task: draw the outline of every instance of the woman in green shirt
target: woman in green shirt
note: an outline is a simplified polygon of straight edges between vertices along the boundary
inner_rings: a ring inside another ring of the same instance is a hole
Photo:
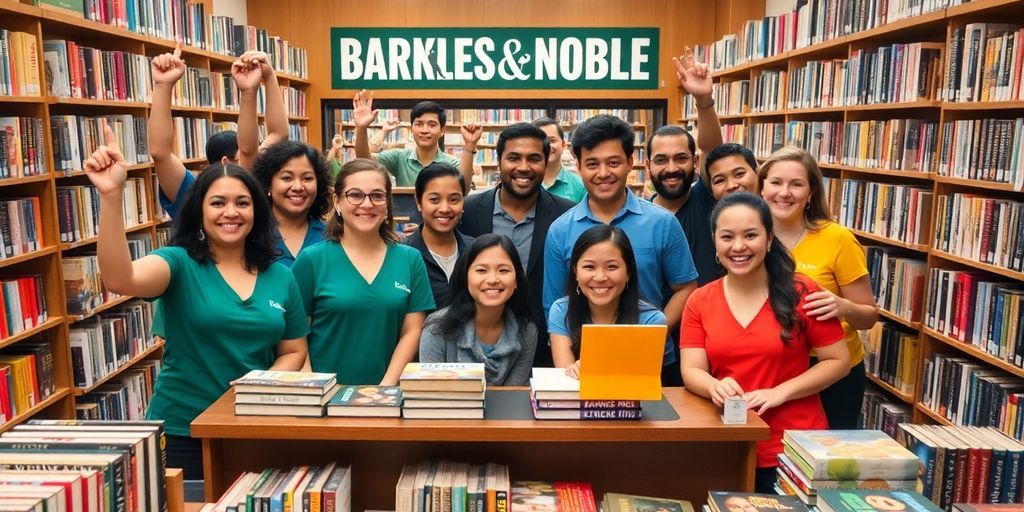
[[[274,263],[274,234],[270,207],[257,181],[237,164],[214,164],[201,173],[176,218],[171,243],[133,262],[129,253],[123,219],[123,194],[126,178],[125,164],[112,131],[105,127],[105,145],[96,150],[83,167],[100,195],[98,257],[103,283],[110,292],[147,298],[160,298],[164,310],[165,344],[163,364],[146,417],[166,421],[168,465],[185,469],[185,479],[202,478],[201,444],[190,436],[190,422],[228,390],[230,382],[253,369],[299,370],[306,359],[308,326],[296,283],[285,266]]]
[[[426,311],[435,308],[424,262],[417,250],[399,243],[393,227],[393,211],[390,179],[385,169],[374,160],[354,158],[343,166],[334,183],[333,210],[329,216],[325,241],[305,248],[291,267],[310,318],[309,350],[311,367],[314,371],[337,373],[339,383],[396,385],[404,367],[416,354]]]

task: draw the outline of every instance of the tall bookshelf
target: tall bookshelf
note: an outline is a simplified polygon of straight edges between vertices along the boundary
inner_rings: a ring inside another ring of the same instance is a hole
[[[48,94],[42,42],[48,39],[63,39],[103,50],[118,50],[150,57],[174,50],[173,41],[86,19],[76,13],[43,5],[0,0],[0,28],[29,34],[35,40],[41,95],[0,95],[0,117],[17,116],[41,119],[46,173],[0,180],[0,201],[25,197],[38,199],[38,219],[42,229],[38,250],[0,259],[0,276],[41,274],[44,300],[48,314],[45,322],[12,336],[0,339],[0,354],[30,339],[47,341],[52,349],[54,392],[29,408],[0,424],[0,433],[33,417],[50,418],[75,418],[77,404],[83,402],[83,397],[148,361],[162,357],[162,342],[155,340],[120,364],[117,369],[93,381],[90,385],[77,387],[73,370],[69,331],[131,302],[135,298],[109,296],[101,303],[81,312],[69,313],[63,263],[69,258],[95,250],[96,236],[61,242],[59,188],[90,183],[82,170],[59,171],[55,161],[51,116],[66,115],[101,117],[126,114],[146,119],[149,111],[149,102],[97,100],[59,97]],[[156,175],[147,154],[145,161],[128,167],[128,179],[141,178],[140,200],[149,217],[125,229],[129,235],[146,235],[155,249],[166,235],[170,220],[160,209],[155,199]],[[304,134],[309,118],[304,106],[311,83],[308,79],[278,72],[279,83],[286,92],[286,106],[293,132]],[[200,120],[206,123],[237,123],[237,108],[223,108],[223,102],[182,100],[176,96],[171,116]],[[234,58],[226,51],[218,53],[194,46],[185,46],[183,55],[186,65],[204,77],[217,73],[228,75]],[[189,169],[200,170],[206,163],[205,157],[181,158]],[[206,17],[206,40],[211,42],[211,17]],[[273,37],[274,42],[287,53],[288,45]],[[301,69],[305,64],[296,62],[294,69]]]
[[[955,424],[951,407],[938,412],[925,403],[926,376],[934,354],[961,359],[996,377],[1024,386],[1024,367],[988,349],[941,332],[929,318],[928,309],[941,307],[942,295],[952,296],[936,276],[937,271],[975,272],[975,279],[995,281],[1016,289],[1024,285],[1024,272],[946,251],[937,239],[948,225],[939,197],[955,194],[1020,203],[1024,198],[1020,187],[1010,183],[950,176],[951,172],[941,169],[940,159],[953,123],[960,120],[1017,119],[1024,117],[1024,101],[952,101],[941,93],[950,77],[950,56],[954,31],[972,23],[1005,23],[1010,19],[1019,28],[1024,17],[1024,2],[1017,0],[982,0],[942,7],[855,32],[802,45],[798,43],[766,57],[743,60],[744,34],[725,36],[715,44],[702,47],[699,53],[713,63],[717,105],[729,105],[720,111],[725,139],[751,147],[760,161],[781,144],[796,142],[815,154],[825,175],[832,214],[851,229],[868,249],[917,262],[924,272],[923,285],[905,297],[917,305],[897,311],[880,309],[882,326],[908,334],[908,345],[917,345],[917,354],[899,372],[901,378],[909,372],[909,387],[894,385],[893,375],[869,374],[867,378],[893,402],[911,409],[913,423]],[[847,102],[825,106],[810,106],[796,103],[803,88],[789,82],[798,79],[809,64],[852,59],[860,52],[872,52],[888,45],[922,43],[921,48],[935,47],[939,53],[936,94],[893,101]],[[935,161],[903,161],[903,166],[874,161],[858,161],[855,165],[843,160],[843,130],[856,129],[854,123],[874,121],[896,127],[895,120],[915,120],[933,124]],[[903,194],[891,213],[874,216],[879,220],[894,220],[895,208],[911,205],[909,194],[932,199],[921,214],[920,237],[914,237],[910,226],[887,227],[856,213],[857,188]],[[981,234],[989,226],[997,237],[999,224],[985,225],[982,217],[970,231],[953,234],[954,242]],[[695,125],[693,106],[684,95],[679,123]],[[773,93],[759,95],[765,82],[784,90],[772,107]],[[732,65],[723,55],[738,53],[741,63]],[[965,304],[968,317],[972,308],[984,310],[974,299]],[[1004,150],[992,143],[987,151],[1018,151],[1012,144]],[[827,150],[828,140],[839,141],[838,148]],[[820,128],[822,135],[816,144],[812,132]],[[1024,326],[1015,324],[1009,331],[1013,335]],[[975,215],[965,208],[960,216]],[[970,392],[952,385],[957,393]],[[1020,438],[1021,432],[1006,432]]]

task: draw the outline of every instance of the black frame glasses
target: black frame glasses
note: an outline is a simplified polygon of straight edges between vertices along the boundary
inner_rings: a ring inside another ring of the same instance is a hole
[[[357,189],[351,189],[344,192],[343,195],[349,203],[355,206],[360,206],[366,198],[369,198],[372,205],[379,206],[386,205],[388,201],[388,194],[385,192],[376,191],[367,193]]]

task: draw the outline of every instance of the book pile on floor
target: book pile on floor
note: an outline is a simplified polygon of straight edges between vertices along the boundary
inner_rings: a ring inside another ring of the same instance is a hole
[[[337,390],[336,375],[332,373],[324,373],[260,370],[253,370],[235,381],[235,415],[285,416],[321,417],[324,413],[324,406]]]
[[[166,458],[163,423],[159,421],[114,422],[110,421],[32,420],[0,436],[0,510],[79,511],[127,510],[132,511],[154,511],[167,510],[165,474]]]
[[[709,491],[707,504],[702,507],[703,512],[732,512],[736,511],[749,512],[808,512],[809,510],[798,498],[791,496],[748,493],[737,493],[731,492]]]
[[[307,510],[319,510],[341,512],[351,512],[351,470],[349,466],[342,466],[333,462],[324,467],[308,466],[294,467],[290,470],[266,469],[260,472],[246,472],[241,474],[216,503],[204,505],[199,512],[206,512],[230,510]]]
[[[361,385],[357,386],[340,386],[327,403],[326,416],[337,417],[401,417],[402,394],[400,388],[396,386],[382,386]]]
[[[787,430],[783,437],[784,452],[778,456],[776,489],[779,493],[798,497],[803,503],[811,506],[820,504],[819,496],[827,490],[887,489],[901,491],[915,491],[918,466],[918,458],[882,431],[874,430],[813,430],[803,431]]]
[[[401,374],[399,385],[403,397],[402,412],[403,418],[418,419],[484,419],[486,383],[483,363],[408,363]]]
[[[920,492],[942,508],[949,510],[950,505],[964,503],[1016,504],[1017,510],[1024,510],[1022,504],[1022,486],[1024,478],[1024,444],[1008,437],[996,428],[966,427],[955,426],[951,427],[901,424],[897,439],[920,459],[923,470],[920,475]]]
[[[530,381],[531,401],[535,419],[542,420],[638,420],[642,418],[642,411],[640,401],[606,400],[580,400],[580,380],[567,376],[564,368],[533,368]]]
[[[508,467],[496,463],[472,464],[442,460],[438,461],[422,461],[418,464],[411,464],[404,466],[395,490],[395,512],[469,512],[508,511],[511,493]]]
[[[606,493],[600,503],[600,512],[695,512],[690,501],[612,493]]]
[[[511,490],[512,498],[510,512],[598,512],[593,491],[589,482],[557,482],[535,481],[517,481],[512,483]]]

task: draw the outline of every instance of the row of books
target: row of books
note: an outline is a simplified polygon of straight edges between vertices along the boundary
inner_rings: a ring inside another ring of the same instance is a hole
[[[935,218],[938,222],[934,236],[934,248],[952,254],[999,267],[1024,272],[1024,203],[960,193],[938,196]]]
[[[866,252],[868,272],[874,297],[878,307],[910,322],[920,322],[924,304],[923,293],[928,266],[924,260],[908,257],[902,251],[890,247],[866,245]]]
[[[24,413],[47,398],[56,391],[53,349],[49,341],[37,336],[8,347],[0,352],[0,421],[0,426]]]
[[[116,299],[119,296],[109,291],[102,285],[98,260],[96,253],[64,257],[61,262],[63,271],[67,313],[71,315],[87,315],[106,302]]]
[[[0,201],[0,254],[0,259],[4,259],[41,250],[45,244],[40,204],[40,200],[37,196],[26,198],[12,198]]]
[[[944,176],[1012,184],[1017,191],[1024,189],[1024,160],[1019,149],[1024,141],[1024,117],[1014,119],[986,119],[949,121],[943,124],[942,148],[938,173]]]
[[[230,73],[222,73],[214,71],[210,73],[210,84],[213,107],[221,110],[238,111],[240,108],[240,93]]]
[[[209,69],[187,66],[182,76],[174,85],[171,97],[173,106],[185,107],[210,108],[214,106],[213,91],[213,75]]]
[[[167,512],[166,465],[166,442],[162,421],[113,422],[35,419],[16,427],[0,436],[0,485],[5,485],[0,503],[17,503],[31,510],[86,510],[90,511]]]
[[[790,121],[785,126],[787,143],[803,149],[810,153],[820,164],[838,164],[845,142],[842,137],[845,133],[841,130],[842,124],[837,121]]]
[[[48,172],[46,155],[45,130],[41,119],[32,117],[0,117],[0,179],[42,175]]]
[[[438,461],[422,461],[417,464],[405,465],[396,485],[395,498],[395,512],[484,512],[494,510],[508,510],[515,505],[508,467],[496,463],[472,464],[442,460]]]
[[[306,142],[309,140],[308,133],[308,127],[307,125],[294,122],[289,122],[288,140]],[[260,139],[265,138],[265,134],[263,134]]]
[[[750,80],[738,80],[729,82],[725,81],[712,84],[712,96],[714,100],[716,113],[720,115],[740,115],[745,113],[749,110]],[[696,116],[696,105],[691,103],[691,110],[686,112],[686,117],[692,118]]]
[[[414,363],[406,364],[398,382],[402,393],[402,416],[406,418],[419,419],[483,419],[486,399],[486,382],[484,365],[480,363]]]
[[[30,33],[0,29],[0,95],[19,96],[40,96],[42,91],[38,55],[38,41],[35,35]]]
[[[776,112],[786,108],[785,87],[787,72],[776,70],[765,70],[755,75],[750,92],[750,112]]]
[[[289,470],[267,469],[257,472],[245,472],[240,475],[216,503],[205,504],[199,512],[209,512],[229,510],[287,510],[309,512],[333,511],[351,512],[351,467],[332,462],[324,466],[297,466]]]
[[[105,50],[80,45],[74,41],[55,39],[43,41],[44,57],[47,73],[47,91],[50,95],[63,98],[78,98],[113,101],[127,101],[144,103],[150,101],[152,86],[149,60],[146,56],[119,50]]]
[[[119,370],[133,358],[153,346],[156,342],[152,333],[153,304],[145,301],[135,301],[76,324],[69,330],[73,379],[75,387],[86,388],[91,387],[94,383]]]
[[[958,426],[950,427],[904,424],[900,426],[899,441],[917,455],[923,470],[918,480],[922,494],[945,510],[957,503],[1021,503],[1022,461],[1024,457],[1024,445],[1008,437],[996,429]]]
[[[912,407],[906,403],[892,400],[891,395],[874,384],[868,383],[861,409],[860,428],[870,430],[881,430],[891,437],[896,438],[899,423],[911,422],[913,412]]]
[[[0,317],[0,338],[5,338],[16,335],[40,325],[48,320],[48,309],[42,277],[38,275],[7,275],[0,278],[0,305],[3,313]]]
[[[1024,88],[1022,84],[1022,61],[1024,57],[1024,29],[1020,24],[986,23],[970,23],[963,26],[953,27],[949,34],[946,67],[948,71],[942,92],[943,100],[958,102],[1024,100]]]
[[[93,117],[72,115],[52,115],[50,119],[54,165],[57,170],[69,174],[82,171],[84,163],[98,147],[104,144],[103,125],[109,125],[115,133],[126,163],[133,165],[150,162],[146,121],[144,117],[123,114]]]
[[[293,46],[286,40],[278,36],[271,36],[267,30],[245,25],[233,25],[233,55],[238,56],[248,50],[258,50],[267,54],[274,69],[295,76],[302,78],[308,77],[308,61],[307,54],[305,49]]]
[[[76,419],[84,420],[127,421],[144,420],[159,372],[162,366],[158,358],[141,361],[87,394],[76,398]]]
[[[955,425],[964,426],[994,427],[1018,440],[1022,439],[1022,429],[1024,425],[1024,409],[1018,406],[1024,387],[1024,380],[987,365],[976,363],[972,360],[940,353],[935,353],[925,359],[923,368],[921,402],[933,412],[945,418]]]
[[[910,244],[926,245],[929,231],[929,219],[931,215],[932,191],[919,187],[872,182],[863,180],[843,179],[842,203],[837,220],[846,227]]]
[[[39,3],[54,5],[72,11],[86,19],[104,24],[122,28],[141,34],[172,40],[181,40],[190,46],[206,48],[206,19],[204,4],[185,0],[83,0],[76,2],[71,2],[52,0],[43,0]]]
[[[306,96],[304,90],[289,86],[282,86],[281,90],[285,106],[286,112],[289,116],[298,117],[307,117]]]
[[[325,373],[262,370],[252,370],[232,383],[235,394],[235,404],[234,411],[236,415],[296,416],[317,417],[323,416],[325,406],[339,390],[335,373]]]
[[[905,395],[913,396],[916,382],[919,348],[919,334],[887,321],[880,321],[861,336],[865,346],[865,371],[885,382]]]
[[[582,400],[580,393],[580,380],[566,375],[565,368],[533,368],[530,381],[530,398],[535,420],[642,420],[642,410],[640,400]]]
[[[1024,292],[1017,283],[999,279],[995,280],[979,272],[931,269],[929,279],[931,283],[928,294],[928,309],[925,316],[925,325],[939,333],[961,342],[967,343],[993,356],[1024,369],[1024,308],[1021,303],[1024,298]]]
[[[61,243],[72,243],[99,235],[99,192],[91,185],[57,186],[58,223]],[[148,222],[151,218],[149,204],[149,196],[145,178],[128,178],[123,193],[124,224],[126,228],[135,226]]]
[[[206,142],[213,133],[211,127],[211,121],[206,118],[173,116],[172,121],[175,128],[175,134],[172,147],[175,154],[182,159],[206,158],[205,150]]]
[[[843,144],[841,161],[843,165],[867,168],[925,172],[933,172],[939,168],[937,158],[938,152],[938,123],[931,121],[915,119],[889,119],[887,120],[855,121],[843,123]]]

